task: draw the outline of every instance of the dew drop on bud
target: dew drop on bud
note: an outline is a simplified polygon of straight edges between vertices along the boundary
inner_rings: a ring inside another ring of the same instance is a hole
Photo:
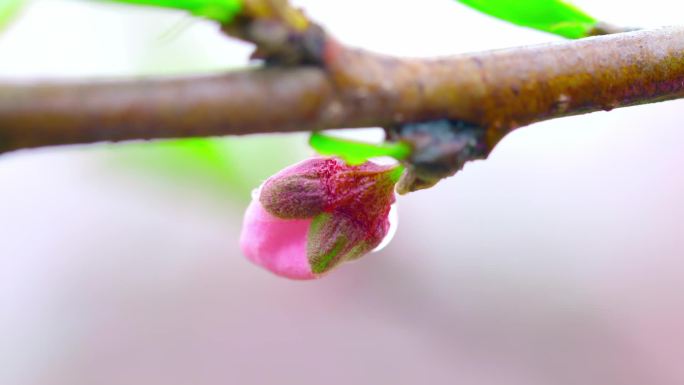
[[[380,251],[386,247],[392,240],[397,230],[398,226],[398,211],[396,203],[391,205],[389,213],[388,218],[390,226],[385,236],[378,246],[370,252],[376,252]]]

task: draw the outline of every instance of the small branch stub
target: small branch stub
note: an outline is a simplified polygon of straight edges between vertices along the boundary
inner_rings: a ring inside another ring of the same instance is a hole
[[[301,10],[291,6],[286,0],[244,0],[242,12],[229,23],[223,25],[223,31],[229,35],[253,43],[256,47],[250,58],[262,60],[268,65],[276,66],[321,65],[326,38],[326,32],[317,24],[311,21]]]
[[[486,141],[486,130],[479,126],[461,121],[443,119],[433,121],[405,124],[386,129],[388,139],[394,141],[402,141],[410,144],[412,148],[411,155],[403,161],[406,167],[406,171],[397,185],[398,193],[403,194],[431,187],[441,180],[453,175],[462,168],[467,161],[486,158],[490,150]]]

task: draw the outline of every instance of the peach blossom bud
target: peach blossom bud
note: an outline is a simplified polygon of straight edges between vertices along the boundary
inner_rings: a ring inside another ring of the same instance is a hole
[[[311,279],[323,275],[342,262],[359,258],[376,248],[388,234],[390,227],[388,216],[391,205],[395,202],[394,187],[401,173],[400,166],[382,166],[369,162],[356,166],[351,166],[336,158],[312,158],[289,167],[268,179],[255,193],[246,213],[240,242],[244,254],[252,261],[278,275],[294,279]]]

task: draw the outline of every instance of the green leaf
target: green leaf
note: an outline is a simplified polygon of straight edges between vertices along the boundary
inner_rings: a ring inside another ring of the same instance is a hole
[[[481,12],[518,25],[552,33],[571,39],[586,37],[596,24],[597,20],[571,4],[561,0],[456,0]]]
[[[0,32],[11,22],[18,13],[25,1],[23,0],[0,0]]]
[[[287,136],[276,135],[243,137],[164,140],[149,142],[135,142],[118,144],[104,153],[103,161],[113,167],[153,180],[175,184],[182,184],[195,186],[202,191],[224,199],[248,201],[252,190],[267,178],[287,166],[304,158],[308,150],[304,143],[304,135],[295,134]]]
[[[343,159],[348,163],[352,165],[360,164],[373,157],[389,156],[399,160],[407,158],[411,154],[411,149],[408,144],[403,142],[376,144],[361,142],[345,139],[337,138],[316,132],[313,132],[310,137],[309,144],[318,152],[323,155],[338,156]]]
[[[145,6],[149,6],[178,9],[186,11],[196,16],[211,19],[223,23],[228,23],[242,10],[242,0],[107,0],[114,2]]]

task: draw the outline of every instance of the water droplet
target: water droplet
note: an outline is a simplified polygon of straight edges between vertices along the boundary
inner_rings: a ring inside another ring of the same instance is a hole
[[[390,224],[389,230],[388,230],[387,234],[376,248],[371,251],[376,252],[381,250],[389,244],[393,238],[397,230],[398,226],[398,211],[395,203],[391,205],[390,211],[388,216]]]

